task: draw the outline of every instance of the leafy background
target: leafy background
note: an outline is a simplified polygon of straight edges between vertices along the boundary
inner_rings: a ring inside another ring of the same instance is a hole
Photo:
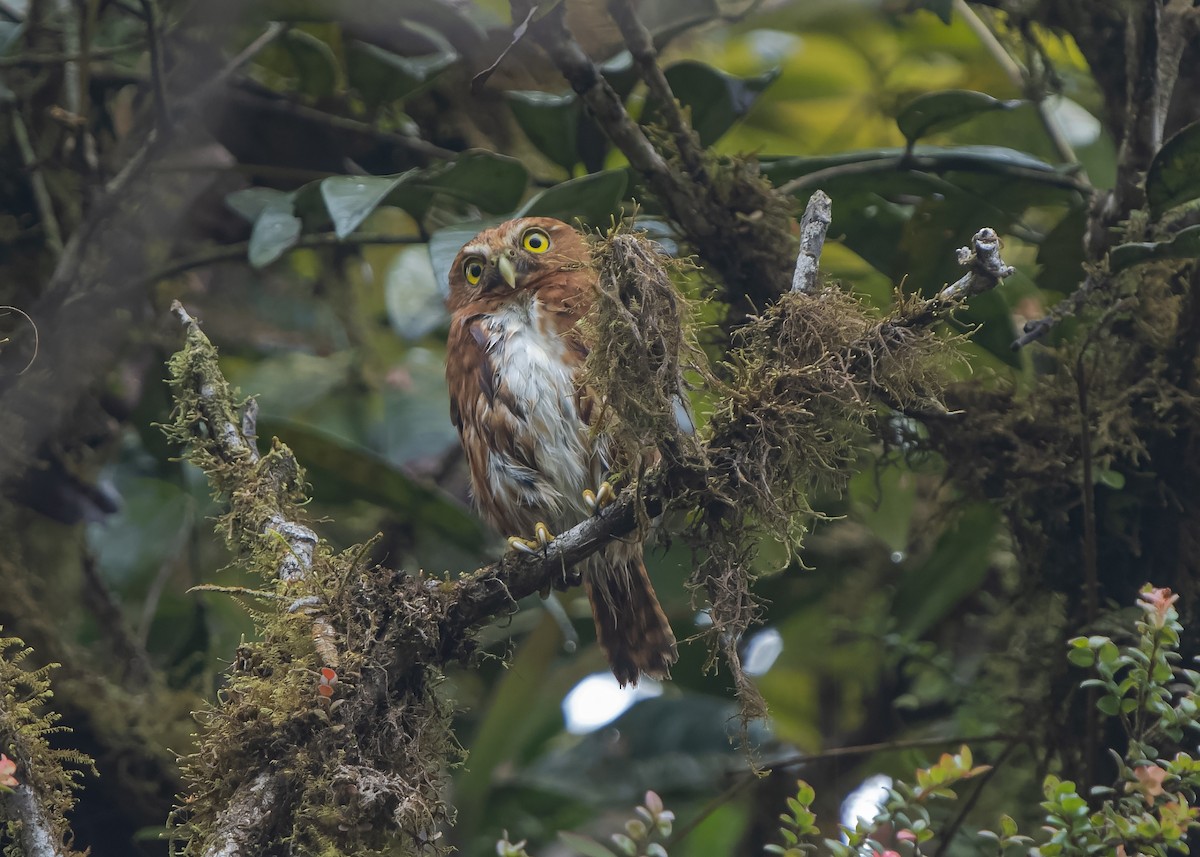
[[[496,557],[500,543],[472,515],[443,381],[446,271],[459,245],[485,225],[520,214],[551,215],[601,228],[639,203],[641,223],[671,248],[677,240],[634,175],[532,44],[519,43],[475,95],[470,83],[512,40],[507,3],[401,3],[387,26],[369,27],[311,4],[276,0],[247,4],[244,19],[225,26],[232,53],[276,21],[287,27],[242,68],[228,99],[203,115],[203,141],[231,153],[177,235],[146,236],[169,244],[170,261],[153,281],[157,307],[179,297],[222,350],[225,374],[260,405],[260,436],[285,440],[308,469],[314,517],[338,547],[383,534],[372,550],[384,565],[456,573]],[[754,777],[747,767],[845,745],[893,744],[888,749],[805,764],[828,819],[868,774],[909,775],[932,741],[981,737],[983,754],[1043,688],[1021,666],[1054,635],[1058,604],[1021,602],[1016,563],[996,510],[958,496],[935,455],[906,456],[900,443],[862,461],[846,495],[817,498],[828,519],[808,539],[801,567],[780,548],[759,554],[760,592],[770,601],[763,628],[745,644],[773,718],[754,727],[751,754],[737,744],[736,708],[725,676],[706,674],[703,646],[684,644],[673,680],[604,727],[583,736],[566,732],[562,701],[581,680],[604,669],[584,600],[575,592],[554,603],[532,599],[484,635],[486,657],[447,680],[468,762],[454,772],[455,844],[466,854],[489,853],[501,831],[543,847],[561,830],[602,831],[652,787],[691,829],[671,850],[680,857],[756,852],[773,838],[784,795],[794,793],[795,765]],[[963,371],[985,385],[1027,387],[1038,372],[1036,354],[1009,348],[1024,319],[1036,317],[1079,281],[1084,213],[1081,174],[1101,189],[1114,181],[1114,147],[1100,123],[1101,97],[1075,45],[1051,31],[1037,33],[1061,91],[1040,107],[1027,99],[965,19],[940,2],[753,2],[643,0],[638,9],[661,43],[667,77],[705,143],[724,155],[757,158],[774,184],[794,187],[799,207],[818,186],[832,196],[834,218],[822,262],[827,276],[883,308],[896,284],[929,294],[959,275],[953,252],[984,224],[997,229],[1016,275],[956,318],[969,337]],[[210,530],[216,511],[202,477],[177,459],[156,428],[168,409],[161,367],[177,336],[166,324],[150,322],[123,344],[108,394],[122,406],[83,418],[96,437],[83,474],[46,471],[48,484],[25,488],[7,522],[35,521],[22,548],[27,557],[76,556],[65,585],[57,631],[65,648],[105,682],[121,687],[128,669],[124,643],[155,669],[162,723],[148,737],[160,757],[188,749],[186,710],[218,692],[221,670],[252,626],[234,598],[187,591],[196,584],[248,585]],[[88,90],[96,139],[108,159],[151,107],[149,60],[138,20],[119,4],[93,4],[93,46],[105,51]],[[169,760],[155,793],[117,808],[85,793],[75,828],[94,854],[165,853],[156,837],[171,800]],[[655,117],[598,2],[572,4],[572,26],[636,116]],[[6,179],[0,262],[11,273],[47,267],[27,190]],[[654,550],[650,570],[678,636],[686,638],[704,621],[682,587],[692,556],[678,543]],[[0,21],[1,59],[29,50],[29,8],[9,2]],[[995,779],[977,813],[1030,786],[1023,751]],[[1126,263],[1196,252],[1195,228],[1166,243],[1125,247]],[[1164,206],[1193,194],[1165,158],[1150,199]],[[194,37],[189,9],[163,3],[164,43]],[[95,724],[80,716],[71,725],[96,738],[101,775],[120,764]],[[1070,168],[1046,131],[1044,108],[1079,158]],[[16,631],[33,608],[12,602],[1,618]],[[107,596],[117,618],[89,608],[88,586]],[[6,303],[19,305],[31,286],[6,286]],[[50,171],[65,157],[43,133]],[[986,18],[1017,52],[1000,14]],[[709,302],[703,316],[719,319],[724,307]]]

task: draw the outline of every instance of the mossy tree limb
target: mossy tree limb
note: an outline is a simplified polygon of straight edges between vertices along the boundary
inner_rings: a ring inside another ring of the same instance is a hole
[[[75,804],[74,794],[81,771],[95,772],[91,759],[76,751],[51,747],[47,735],[67,730],[57,724],[59,716],[48,708],[52,695],[48,675],[55,664],[32,670],[23,668],[22,663],[33,651],[17,638],[0,638],[0,748],[15,766],[15,770],[0,777],[0,845],[17,844],[23,857],[72,857],[78,853],[68,847],[71,837],[67,814]]]
[[[459,754],[438,689],[444,666],[472,655],[474,628],[512,612],[519,598],[571,583],[570,566],[639,528],[668,505],[694,512],[696,543],[706,555],[693,583],[707,595],[726,659],[748,716],[763,713],[752,684],[739,667],[737,641],[758,616],[747,562],[762,535],[795,545],[812,511],[807,494],[816,484],[840,484],[866,444],[879,400],[935,407],[949,345],[928,327],[961,303],[958,299],[904,299],[883,319],[837,289],[789,294],[747,325],[724,382],[698,369],[724,402],[701,436],[682,431],[676,421],[684,374],[696,359],[687,314],[658,249],[644,238],[618,228],[595,247],[604,298],[587,324],[615,347],[593,349],[604,371],[589,366],[589,387],[601,401],[622,401],[620,436],[637,449],[636,477],[615,503],[556,538],[540,556],[514,556],[451,580],[368,567],[362,546],[336,555],[303,518],[303,470],[278,439],[260,456],[253,437],[252,410],[238,403],[219,369],[215,349],[180,305],[174,311],[187,328],[186,346],[171,361],[177,406],[170,430],[230,504],[219,528],[244,561],[268,581],[261,603],[251,607],[264,639],[240,649],[220,705],[204,715],[200,749],[184,765],[195,792],[176,819],[188,840],[186,853],[214,857],[306,851],[325,854],[377,853],[398,840],[410,848],[441,849],[441,829],[454,815],[444,803],[445,769]],[[326,651],[337,651],[336,674]]]

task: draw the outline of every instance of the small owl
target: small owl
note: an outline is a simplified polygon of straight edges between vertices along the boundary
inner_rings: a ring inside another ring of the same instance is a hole
[[[597,277],[584,236],[565,223],[550,218],[521,218],[482,232],[463,247],[451,268],[448,307],[452,314],[446,370],[451,402],[451,419],[459,432],[469,467],[474,500],[485,519],[518,549],[530,549],[580,521],[610,490],[604,481],[610,464],[608,439],[590,428],[597,411],[579,379],[589,346],[578,324],[593,303]],[[677,658],[675,638],[655,594],[644,563],[642,544],[615,541],[586,561],[583,576],[600,643],[620,684],[636,684],[640,674],[663,679]]]

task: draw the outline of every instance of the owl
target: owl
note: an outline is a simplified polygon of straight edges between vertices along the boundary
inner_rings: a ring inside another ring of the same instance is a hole
[[[451,314],[446,371],[453,423],[458,430],[469,468],[473,499],[484,518],[518,550],[535,551],[560,532],[576,524],[613,495],[605,478],[610,464],[610,444],[601,427],[592,426],[600,411],[579,380],[590,347],[579,322],[595,300],[596,276],[584,236],[567,224],[550,218],[520,218],[483,231],[463,247],[450,270],[448,306]],[[644,563],[642,543],[614,542],[584,562],[583,583],[593,614],[598,640],[620,685],[636,684],[640,675],[664,679],[677,657],[675,638],[655,594]]]

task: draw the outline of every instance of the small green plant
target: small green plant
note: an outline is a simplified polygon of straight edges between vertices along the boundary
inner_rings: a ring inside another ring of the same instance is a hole
[[[1120,720],[1128,739],[1124,753],[1111,749],[1119,770],[1114,786],[1093,788],[1088,797],[1079,794],[1076,782],[1054,774],[1044,778],[1039,809],[1013,815],[1043,817],[1040,836],[1023,835],[1013,816],[1001,815],[997,831],[963,829],[965,834],[991,844],[997,857],[1094,857],[1100,855],[1160,857],[1188,851],[1187,834],[1200,828],[1200,759],[1181,748],[1190,732],[1200,730],[1200,671],[1182,668],[1179,650],[1182,629],[1175,606],[1178,596],[1147,584],[1139,595],[1140,618],[1135,622],[1130,642],[1124,646],[1106,636],[1077,637],[1069,641],[1068,660],[1096,672],[1080,684],[1097,694],[1096,706],[1103,715]],[[975,764],[970,748],[964,745],[957,754],[943,754],[934,765],[915,771],[915,785],[896,780],[875,817],[850,827],[839,824],[840,839],[822,838],[813,807],[815,790],[802,779],[780,820],[780,843],[766,846],[766,852],[781,857],[913,857],[945,851],[944,836],[955,836],[959,822],[941,829],[941,816],[933,807],[956,799],[958,786],[991,770],[989,766]],[[655,839],[669,837],[673,816],[652,791],[625,830],[611,837],[622,857],[666,857],[666,848]],[[583,857],[613,857],[613,850],[583,835],[560,833],[564,842]],[[503,839],[497,846],[498,857],[528,857],[523,841],[514,845]]]
[[[659,795],[652,791],[647,791],[643,804],[635,808],[635,816],[627,821],[623,833],[614,833],[610,837],[616,851],[588,836],[564,831],[559,833],[559,838],[571,849],[584,857],[669,857],[662,841],[670,836],[673,828],[674,814],[665,808]],[[523,840],[516,843],[508,842],[507,833],[496,844],[497,857],[529,857]]]

